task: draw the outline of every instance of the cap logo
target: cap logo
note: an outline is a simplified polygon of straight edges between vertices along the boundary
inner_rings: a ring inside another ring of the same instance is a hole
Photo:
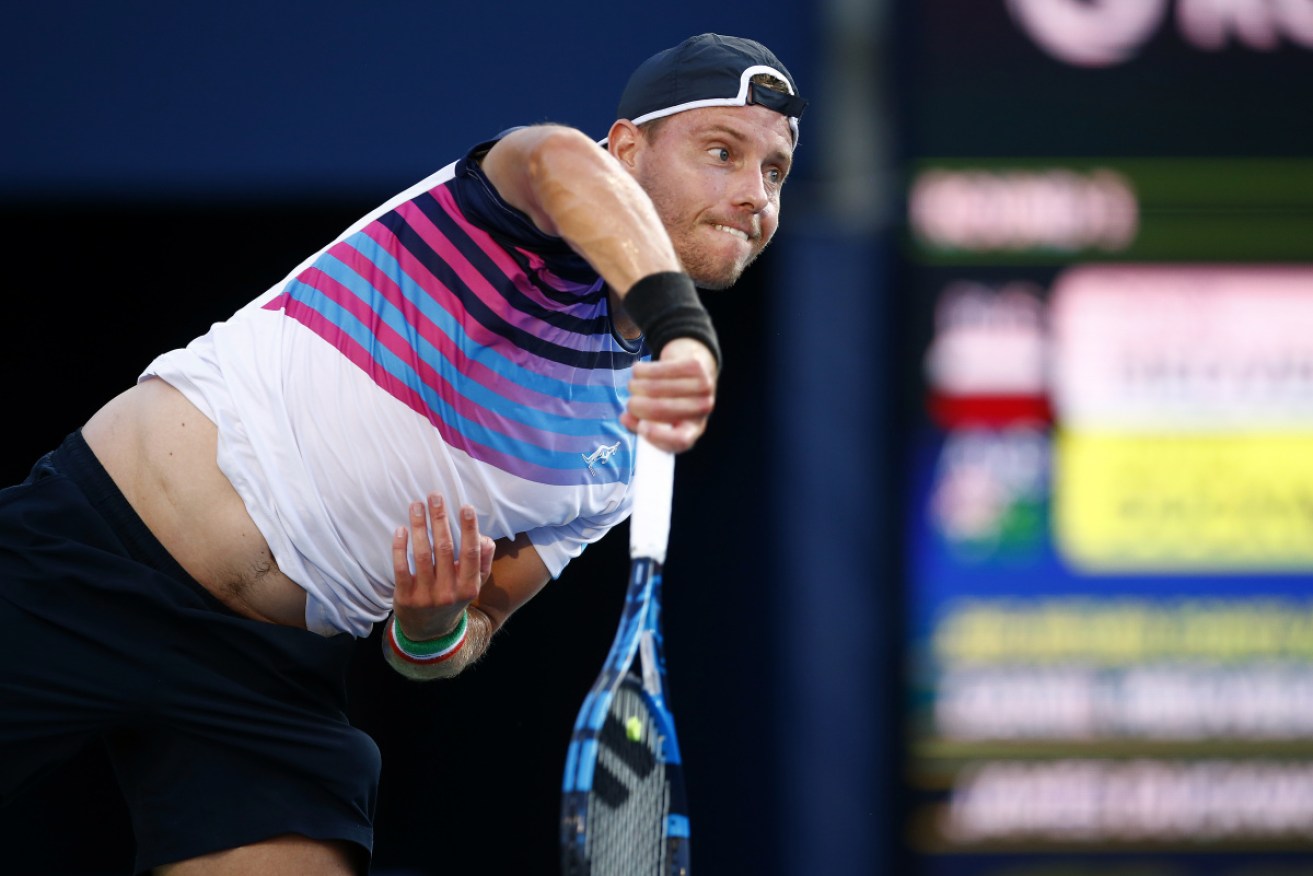
[[[751,105],[760,105],[771,109],[788,117],[796,119],[801,117],[807,105],[807,101],[791,93],[787,93],[750,81],[746,104]]]

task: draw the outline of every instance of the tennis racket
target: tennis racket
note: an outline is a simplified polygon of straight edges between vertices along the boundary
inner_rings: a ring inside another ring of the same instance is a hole
[[[561,832],[562,865],[565,876],[686,876],[689,872],[689,827],[679,747],[667,698],[661,619],[661,568],[665,558],[670,522],[675,457],[640,438],[636,454],[630,534],[631,565],[628,588],[619,626],[604,666],[579,710],[568,749],[563,785]]]

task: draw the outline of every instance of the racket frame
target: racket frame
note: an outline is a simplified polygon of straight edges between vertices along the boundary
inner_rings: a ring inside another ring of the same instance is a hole
[[[634,504],[630,524],[630,574],[625,600],[616,634],[603,666],[579,710],[567,752],[562,792],[561,845],[563,871],[568,876],[588,876],[590,869],[588,854],[589,809],[600,735],[618,689],[626,676],[634,676],[661,734],[658,754],[670,793],[670,807],[662,829],[665,845],[666,872],[658,876],[686,876],[689,872],[689,822],[680,751],[667,692],[661,607],[662,568],[668,540],[673,482],[674,457],[639,438],[635,461]]]

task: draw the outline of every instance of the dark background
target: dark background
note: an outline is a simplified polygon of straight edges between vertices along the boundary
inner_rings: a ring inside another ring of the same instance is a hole
[[[8,12],[0,152],[0,210],[10,279],[4,310],[2,482],[11,483],[136,376],[156,354],[184,344],[270,286],[373,206],[507,126],[543,120],[565,121],[602,136],[627,72],[645,56],[702,30],[742,33],[770,44],[805,82],[809,56],[807,20],[792,11],[744,30],[732,19],[676,9],[633,11],[622,36],[584,4],[449,9],[430,3],[232,3],[220,8],[132,1],[115,7],[68,2]],[[483,662],[457,679],[423,686],[405,681],[383,666],[376,634],[358,647],[350,682],[353,720],[377,739],[384,759],[375,860],[376,872],[554,873],[563,758],[576,713],[611,643],[627,577],[627,525],[586,552],[508,624]],[[767,287],[775,252],[768,252],[736,290],[709,299],[728,365],[711,434],[681,459],[666,587],[668,659],[693,804],[696,856],[705,871],[770,872],[782,851],[761,838],[779,798],[773,720],[776,662],[788,658],[770,591],[768,503]],[[132,859],[131,829],[103,753],[92,749],[5,811],[0,823],[0,874],[127,873]],[[506,17],[532,19],[507,32]]]
[[[383,665],[377,633],[358,647],[351,680],[352,718],[378,741],[386,764],[380,798],[376,870],[452,868],[484,873],[550,873],[556,856],[558,799],[566,746],[577,710],[603,660],[619,615],[627,569],[627,524],[591,548],[508,624],[483,662],[457,679],[433,684],[408,683]],[[84,207],[9,211],[10,249],[35,265],[67,265],[45,293],[34,288],[6,309],[13,331],[6,349],[8,426],[2,463],[5,483],[22,479],[32,461],[133,380],[153,352],[185,344],[336,234],[371,204],[345,203],[305,208],[297,205]],[[760,717],[770,681],[760,649],[742,647],[741,636],[771,627],[766,604],[754,591],[766,579],[756,497],[742,487],[760,482],[766,446],[758,434],[765,393],[746,379],[763,365],[761,308],[726,314],[725,299],[710,302],[722,328],[728,373],[713,435],[681,460],[667,579],[668,658],[699,831],[699,856],[734,859],[755,844],[753,821],[742,817],[743,806],[771,798],[770,731]],[[132,862],[131,832],[101,751],[91,751],[5,813],[0,873],[125,873]],[[132,241],[151,241],[155,253],[147,272]],[[214,251],[235,254],[198,271],[194,260]],[[749,505],[726,512],[716,497],[746,495]],[[760,295],[760,283],[746,280],[734,295]]]

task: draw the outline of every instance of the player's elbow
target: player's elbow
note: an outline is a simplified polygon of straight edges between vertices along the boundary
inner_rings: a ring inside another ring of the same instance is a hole
[[[525,166],[531,186],[542,203],[551,204],[555,198],[585,189],[589,179],[599,177],[614,169],[609,166],[607,153],[579,130],[559,125],[543,125],[538,136],[534,139],[525,155]]]
[[[527,145],[526,156],[530,170],[537,173],[549,173],[550,169],[563,162],[570,162],[583,158],[593,158],[606,155],[603,149],[580,130],[565,125],[545,124],[529,129],[534,132]]]

